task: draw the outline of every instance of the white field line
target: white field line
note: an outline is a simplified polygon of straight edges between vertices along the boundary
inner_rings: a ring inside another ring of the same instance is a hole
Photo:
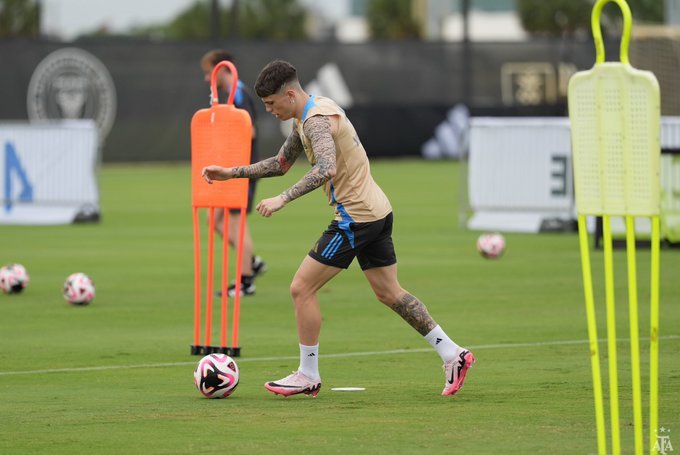
[[[195,365],[198,361],[186,361],[184,362],[174,362],[128,365],[115,365],[50,369],[14,371],[0,371],[0,376],[8,376],[61,373],[106,371],[111,370],[157,368]],[[498,349],[508,349],[557,346],[589,344],[589,340],[557,340],[552,341],[517,343],[503,343],[468,346],[470,350]],[[327,354],[323,354],[321,358],[342,358],[368,356],[374,356],[417,353],[430,352],[433,348],[420,348],[418,349],[403,349],[379,351],[373,351]],[[298,360],[300,356],[281,356],[277,357],[238,358],[238,363],[289,360]],[[680,335],[659,336],[659,340],[675,340],[680,339]],[[630,338],[617,338],[618,343],[630,341]],[[599,343],[606,343],[607,339],[598,339]],[[639,338],[644,341],[650,338]]]

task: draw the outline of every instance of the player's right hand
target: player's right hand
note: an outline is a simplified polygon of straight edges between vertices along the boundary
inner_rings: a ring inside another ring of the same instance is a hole
[[[203,168],[201,174],[208,184],[212,184],[214,180],[227,180],[231,178],[231,173],[225,168],[215,165],[210,165]]]

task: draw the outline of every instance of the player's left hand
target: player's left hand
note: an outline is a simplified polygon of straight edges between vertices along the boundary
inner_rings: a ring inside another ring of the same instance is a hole
[[[257,212],[266,217],[270,217],[273,213],[281,209],[285,206],[285,202],[280,195],[275,197],[262,200],[256,207]]]

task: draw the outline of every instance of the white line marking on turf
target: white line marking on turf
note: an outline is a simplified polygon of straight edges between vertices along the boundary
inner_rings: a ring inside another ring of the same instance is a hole
[[[193,365],[198,361],[186,361],[184,362],[175,362],[129,365],[116,365],[49,369],[16,371],[0,371],[0,376],[7,376],[60,373],[105,371],[111,370],[157,368]],[[590,340],[558,340],[554,341],[515,343],[503,343],[469,346],[470,350],[497,349],[508,349],[538,347],[588,344]],[[328,354],[324,354],[322,358],[342,358],[362,356],[372,356],[430,352],[433,348],[421,348],[417,349],[401,349],[381,351],[372,351]],[[239,358],[237,363],[267,361],[298,360],[300,356],[282,356],[278,357]],[[680,335],[659,336],[659,340],[675,340],[680,339]],[[618,338],[617,342],[628,342],[630,338]],[[599,343],[605,343],[607,339],[598,339]],[[650,340],[641,336],[640,340]]]

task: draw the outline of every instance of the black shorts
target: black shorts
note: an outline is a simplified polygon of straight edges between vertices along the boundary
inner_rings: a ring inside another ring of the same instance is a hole
[[[391,235],[393,223],[393,216],[391,212],[389,215],[378,221],[362,223],[333,221],[324,232],[308,255],[317,261],[330,266],[347,269],[356,256],[363,271],[371,268],[388,266],[396,263],[396,256]]]
[[[257,179],[250,179],[248,185],[248,195],[246,213],[249,214],[252,212],[252,203],[254,196],[256,187]],[[230,213],[235,214],[239,214],[241,209],[230,209]]]

